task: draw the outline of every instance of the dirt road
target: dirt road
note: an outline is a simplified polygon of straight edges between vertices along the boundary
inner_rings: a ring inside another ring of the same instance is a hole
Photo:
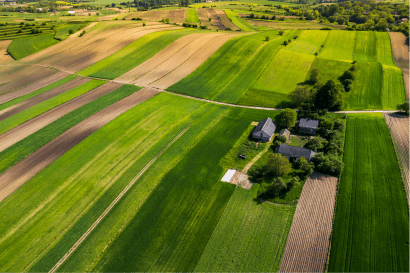
[[[389,33],[391,40],[393,55],[395,64],[401,69],[403,74],[406,91],[406,98],[409,99],[409,46],[405,44],[406,38],[403,33],[395,32],[389,32]]]
[[[103,126],[121,114],[159,93],[158,91],[151,89],[145,88],[113,104],[84,120],[45,145],[8,170],[0,176],[0,202],[30,179],[39,172],[57,159],[84,139]]]

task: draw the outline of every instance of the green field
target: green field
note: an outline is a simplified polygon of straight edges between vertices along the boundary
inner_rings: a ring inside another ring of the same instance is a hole
[[[198,18],[196,9],[194,8],[188,8],[187,11],[187,16],[186,21],[189,22],[193,23],[197,23],[199,22],[199,18]]]
[[[309,31],[304,30],[299,36],[296,40],[286,47],[286,49],[293,51],[310,54],[314,55],[316,53],[321,49],[321,47],[324,43],[329,33],[329,31],[316,30],[307,30]]]
[[[329,80],[334,80],[338,81],[338,78],[343,75],[343,73],[347,70],[352,66],[352,62],[350,61],[342,61],[319,58],[316,58],[312,65],[312,69],[316,68],[319,69],[319,73],[318,80],[319,83],[325,83]],[[310,73],[309,74],[306,79],[307,80],[309,79]]]
[[[178,31],[165,31],[152,33],[142,37],[110,56],[90,66],[79,72],[82,75],[108,79],[114,79],[146,61],[170,44],[176,40],[186,35],[194,33],[192,30],[184,30]]]
[[[391,43],[389,34],[385,32],[375,32],[376,38],[376,51],[377,61],[381,62],[382,64],[387,65],[393,66],[395,65],[393,61]]]
[[[71,75],[67,77],[54,83],[39,89],[26,95],[20,97],[0,105],[0,111],[10,107],[21,102],[38,95],[51,90],[52,89],[64,84],[76,78],[78,76],[74,75]]]
[[[55,35],[55,38],[59,40],[63,40],[67,38],[70,34],[69,33],[70,30],[72,30],[75,32],[76,32],[86,26],[86,24],[67,24],[69,25],[64,25],[58,29]]]
[[[14,39],[9,46],[7,50],[10,55],[15,59],[18,60],[35,53],[39,51],[49,47],[59,42],[58,40],[54,39],[54,34],[45,34],[47,35],[42,35],[25,38],[18,39]]]
[[[324,47],[318,56],[324,58],[329,59],[344,60],[353,61],[353,53],[355,46],[355,40],[356,32],[352,31],[331,30],[326,40]]]
[[[260,185],[254,184],[251,190],[242,189],[240,186],[236,188],[205,249],[194,271],[199,272],[276,272],[279,268],[280,261],[286,244],[287,235],[293,218],[293,214],[295,210],[295,206],[282,206],[266,203],[258,204],[253,200],[256,196]]]
[[[53,108],[85,93],[105,83],[104,81],[96,80],[92,80],[61,94],[56,96],[50,99],[40,103],[30,108],[16,114],[0,122],[0,134],[1,134],[41,114]]]
[[[141,88],[131,85],[125,85],[71,112],[41,129],[13,145],[0,153],[0,174],[26,157],[56,137],[69,129],[78,123],[101,110],[110,105],[139,90]]]
[[[409,213],[399,168],[391,139],[382,114],[356,114],[348,117],[347,123],[346,138],[344,153],[344,168],[339,186],[339,191],[336,206],[334,227],[330,253],[329,272],[407,272],[409,268]]]
[[[228,9],[225,9],[224,11],[229,19],[231,20],[233,24],[234,24],[239,28],[244,31],[254,31],[255,29],[255,27],[251,25],[246,21],[239,17],[239,15],[235,12]]]
[[[354,50],[353,55],[353,59],[358,61],[367,62],[375,62],[376,60],[376,35],[374,31],[360,31],[356,32],[356,37]]]
[[[382,109],[397,109],[397,105],[402,104],[406,100],[404,83],[403,80],[403,76],[400,69],[394,66],[389,66],[383,65],[383,79],[382,96],[381,101],[382,99]]]
[[[227,42],[220,48],[205,62],[197,69],[186,78],[168,88],[168,90],[175,92],[208,99],[213,97],[216,93],[227,85],[243,67],[245,67],[253,55],[264,42],[266,36],[271,36],[273,39],[279,36],[276,31],[271,31],[235,38]]]

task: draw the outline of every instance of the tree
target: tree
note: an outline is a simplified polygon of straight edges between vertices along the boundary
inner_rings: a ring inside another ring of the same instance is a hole
[[[341,105],[343,101],[343,93],[342,86],[337,84],[336,84],[334,80],[329,80],[318,90],[316,95],[315,102],[315,106],[320,109],[333,109],[340,108]]]
[[[316,151],[322,149],[323,149],[324,145],[323,144],[323,139],[320,138],[320,137],[316,137],[314,138],[309,140],[304,146],[306,148]]]
[[[268,42],[269,42],[270,38],[268,35],[265,40]]]
[[[291,99],[293,104],[297,107],[299,107],[302,103],[306,103],[310,101],[311,99],[311,92],[308,86],[299,86],[301,85],[297,86],[295,90],[290,93],[289,95]]]
[[[282,36],[283,36],[284,31],[283,33],[283,31],[279,31],[279,35]]]
[[[317,68],[313,68],[310,75],[310,81],[315,84],[316,82],[317,84],[318,80],[320,70]]]
[[[313,172],[314,166],[314,164],[312,163],[308,163],[305,157],[300,157],[296,164],[299,169],[302,170],[305,175],[309,175]]]
[[[291,168],[291,165],[286,157],[278,153],[273,153],[275,154],[270,154],[269,157],[268,161],[265,167],[266,171],[267,174],[272,176],[279,177],[288,174]]]
[[[287,109],[282,110],[280,113],[275,116],[275,120],[278,125],[283,128],[288,128],[293,127],[296,123],[297,117],[297,113],[295,110],[287,108]]]
[[[409,112],[409,102],[405,102],[405,103],[398,105],[397,109],[400,110],[404,111],[408,116]]]
[[[70,29],[69,32],[70,35],[74,33],[74,30],[72,29]]]

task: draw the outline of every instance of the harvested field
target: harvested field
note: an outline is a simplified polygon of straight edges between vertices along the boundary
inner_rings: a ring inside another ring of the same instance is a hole
[[[153,70],[157,67],[162,63],[170,58],[182,50],[189,44],[193,42],[205,34],[199,33],[194,34],[188,35],[180,38],[161,51],[151,58],[140,65],[131,70],[115,79],[117,80],[127,82],[131,82],[143,76]]]
[[[219,36],[212,39],[205,44],[201,47],[188,59],[184,63],[168,74],[162,78],[155,82],[149,85],[158,88],[164,89],[176,83],[186,77],[194,71],[218,50],[222,45],[230,39],[237,35],[232,34],[227,35]]]
[[[200,49],[217,37],[223,34],[210,34],[206,35],[202,35],[198,37],[168,59],[167,59],[154,69],[149,72],[143,76],[132,82],[141,86],[146,86],[159,79],[163,77],[185,62],[189,58],[196,52],[201,50]]]
[[[0,121],[12,116],[29,108],[37,104],[47,100],[65,92],[74,88],[89,81],[89,79],[83,78],[78,77],[67,83],[52,89],[51,90],[26,100],[20,103],[14,105],[9,108],[0,111]]]
[[[233,24],[227,16],[225,12],[222,10],[217,9],[215,10],[214,10],[222,23],[226,28],[229,28],[234,31],[241,29],[239,28],[234,24]]]
[[[403,74],[406,91],[406,97],[408,100],[409,96],[409,49],[408,45],[405,44],[406,38],[403,33],[395,32],[389,32],[390,37],[392,46],[394,61],[396,65],[397,66],[401,69]]]
[[[13,40],[2,40],[4,41],[0,41],[0,64],[2,64],[10,62],[14,60],[7,52],[7,49],[9,45],[12,41]]]
[[[23,60],[33,62],[54,66],[71,71],[77,71],[85,68],[105,58],[131,43],[135,40],[147,34],[166,29],[180,29],[169,25],[155,25],[138,28],[135,27],[135,24],[121,24],[110,26],[107,21],[106,25],[111,28],[105,29],[101,26],[90,31],[84,36],[73,39],[68,39],[39,53],[29,56]]]
[[[26,84],[30,84],[22,88],[5,94],[1,96],[0,97],[0,104],[10,101],[17,98],[28,94],[62,79],[68,76],[69,76],[69,74],[61,71],[47,77],[41,78],[37,81],[35,81],[35,76],[34,74],[33,77],[28,77],[31,82],[30,81],[26,81],[26,79],[20,80],[19,82],[12,82],[14,86],[20,85],[20,82],[25,82]],[[48,69],[46,70],[41,70],[45,73],[49,72]],[[12,85],[7,84],[8,88]],[[3,86],[0,86],[0,90],[1,90]],[[54,71],[56,70],[51,70]]]
[[[84,28],[69,36],[68,38],[72,38],[77,37],[79,36],[81,32],[85,31],[90,28],[96,25],[97,23],[98,25],[98,22],[94,22],[90,24]]]
[[[0,95],[19,89],[41,80],[45,79],[58,71],[54,69],[37,66],[23,66],[8,66],[0,67],[0,75],[3,75],[0,78]],[[4,102],[9,100],[0,100],[0,104]]]
[[[325,272],[325,267],[327,259],[334,211],[336,192],[338,178],[313,172],[309,177],[305,183],[298,203],[289,234],[285,250],[280,265],[279,272]]]
[[[391,137],[393,142],[397,157],[400,167],[402,178],[406,192],[407,198],[410,204],[410,189],[409,166],[409,117],[397,114],[391,114],[383,113],[384,117],[389,128]]]
[[[207,9],[205,9],[199,8],[201,9],[197,9],[197,13],[200,23],[204,26],[208,26],[208,28],[212,28],[211,24],[209,20]]]
[[[53,108],[50,110],[29,120],[26,122],[8,131],[0,136],[0,152],[7,148],[40,129],[70,112],[102,96],[120,87],[122,84],[110,82],[99,87],[58,106]]]
[[[170,10],[162,10],[140,11],[131,13],[125,17],[126,19],[137,18],[141,18],[144,20],[153,21],[157,22],[162,20],[168,18],[170,19],[170,23],[177,23],[181,24],[185,22],[186,20],[186,9],[174,9]]]
[[[118,102],[113,104],[81,122],[56,138],[11,168],[0,176],[0,201],[1,201],[39,172],[88,136],[121,114],[144,101],[152,97],[159,92],[151,89],[143,89]],[[119,87],[119,85],[110,83],[112,86]]]
[[[215,10],[213,9],[207,9],[208,17],[212,19],[211,22],[211,23],[215,29],[221,30],[225,30],[226,28],[219,19],[218,17],[219,17]]]

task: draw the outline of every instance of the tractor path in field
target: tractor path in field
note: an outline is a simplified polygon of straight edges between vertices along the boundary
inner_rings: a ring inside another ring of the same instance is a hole
[[[145,88],[113,104],[84,120],[57,137],[3,173],[0,177],[0,202],[39,172],[57,159],[84,139],[103,126],[121,114],[159,93],[158,91],[151,89]]]
[[[0,135],[0,152],[42,128],[72,111],[98,98],[115,90],[121,86],[121,84],[109,82],[85,93],[71,100],[53,108],[48,111],[33,118]]]
[[[69,39],[73,38],[78,37],[81,33],[82,32],[94,26],[100,22],[94,22],[92,23],[86,27],[69,36],[67,39]]]
[[[85,78],[78,77],[64,84],[54,88],[46,92],[40,94],[34,97],[28,99],[20,103],[14,105],[1,111],[0,112],[0,121],[5,120],[5,119],[23,111],[38,104],[54,97],[81,85],[89,81],[89,79]]]
[[[4,41],[0,41],[0,63],[5,64],[3,63],[8,63],[14,61],[14,59],[8,54],[7,49],[10,44],[13,41],[11,40],[2,40]]]
[[[121,199],[134,184],[138,179],[139,177],[143,175],[148,168],[177,140],[190,128],[188,127],[183,130],[169,143],[139,172],[121,192],[107,208],[91,226],[81,237],[70,249],[57,263],[48,273],[54,273],[64,262],[78,247],[88,236],[95,228]]]

